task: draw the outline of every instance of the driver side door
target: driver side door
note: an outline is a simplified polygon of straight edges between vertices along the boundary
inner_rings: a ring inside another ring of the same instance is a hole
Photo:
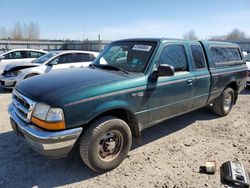
[[[185,44],[169,44],[162,47],[161,53],[159,57],[159,64],[167,64],[173,66],[175,70],[174,76],[164,77],[159,77],[155,83],[151,83],[151,93],[149,103],[149,123],[154,124],[169,118],[188,111],[191,109],[193,101],[194,89],[193,84],[194,76],[190,69],[186,52],[186,48]]]

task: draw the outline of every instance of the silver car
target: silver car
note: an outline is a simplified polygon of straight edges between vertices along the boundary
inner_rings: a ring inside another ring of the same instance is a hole
[[[15,85],[24,79],[34,76],[46,73],[52,70],[65,68],[69,68],[86,67],[96,58],[99,53],[95,52],[87,51],[52,51],[40,57],[29,63],[14,63],[6,65],[1,75],[0,76],[0,86],[4,88],[10,88],[10,89],[15,87]]]
[[[246,62],[248,69],[247,82],[247,86],[250,86],[250,55],[249,53],[246,57]]]
[[[27,49],[14,49],[16,50],[11,50],[0,55],[0,64],[18,63],[26,63],[30,62],[39,57],[47,53],[48,52],[42,51],[44,50]]]

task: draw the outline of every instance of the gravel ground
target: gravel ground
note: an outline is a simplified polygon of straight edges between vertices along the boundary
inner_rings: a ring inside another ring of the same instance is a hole
[[[199,167],[203,165],[206,160],[215,160],[218,167],[227,160],[240,159],[250,171],[250,90],[246,90],[240,94],[238,101],[230,114],[226,117],[220,118],[214,115],[207,110],[203,109],[175,118],[143,131],[142,141],[142,145],[134,145],[127,158],[119,167],[114,170],[104,174],[98,174],[88,169],[82,162],[77,154],[71,155],[67,158],[54,160],[45,158],[32,151],[27,145],[14,134],[10,127],[9,118],[7,111],[7,106],[10,102],[11,98],[11,93],[0,89],[0,187],[89,187],[193,187],[197,188],[206,187],[225,187],[220,182],[220,176],[219,167],[213,176],[199,173]]]

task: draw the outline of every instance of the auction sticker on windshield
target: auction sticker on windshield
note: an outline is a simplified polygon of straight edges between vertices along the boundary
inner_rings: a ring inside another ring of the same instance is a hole
[[[143,51],[148,51],[146,52],[150,51],[151,47],[152,49],[152,46],[146,45],[134,45],[132,49],[132,50]]]

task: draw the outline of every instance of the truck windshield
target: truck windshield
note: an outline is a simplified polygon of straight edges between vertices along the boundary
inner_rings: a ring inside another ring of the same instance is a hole
[[[132,72],[138,72],[143,73],[156,47],[157,43],[155,42],[133,41],[124,41],[122,42],[115,42],[110,44],[103,52],[94,62],[94,66],[102,68],[107,67],[115,67],[125,71]]]
[[[32,63],[39,64],[43,64],[44,63],[58,54],[60,52],[50,52],[32,61]]]

